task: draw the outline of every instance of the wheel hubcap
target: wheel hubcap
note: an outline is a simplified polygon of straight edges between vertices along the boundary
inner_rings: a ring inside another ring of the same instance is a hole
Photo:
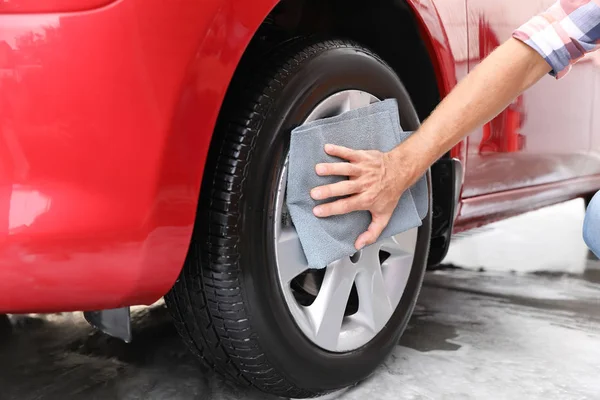
[[[344,352],[356,349],[370,342],[386,325],[400,302],[411,271],[417,239],[418,227],[366,247],[352,256],[335,261],[322,270],[309,269],[300,241],[285,206],[285,194],[287,178],[287,161],[279,180],[275,211],[275,247],[278,277],[286,303],[295,322],[307,338],[323,349],[334,352]],[[362,91],[348,90],[333,95],[318,104],[304,123],[329,117],[379,101],[375,96]]]

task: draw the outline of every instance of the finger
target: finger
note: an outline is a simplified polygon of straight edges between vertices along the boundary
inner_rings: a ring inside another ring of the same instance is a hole
[[[355,245],[356,249],[359,250],[371,244],[375,243],[383,231],[390,221],[391,215],[377,215],[373,217],[372,221],[367,230],[357,238]]]
[[[355,211],[363,210],[359,196],[355,196],[357,195],[342,199],[329,203],[323,204],[318,206],[313,209],[313,213],[318,217],[327,217],[335,215],[339,215],[349,213]]]
[[[355,161],[358,156],[358,151],[348,148],[341,146],[330,144],[326,144],[324,148],[326,153],[330,155],[351,161]]]
[[[325,163],[317,164],[315,168],[317,174],[323,176],[331,175],[344,176],[355,176],[360,174],[360,170],[357,166],[347,162],[343,162],[341,163]]]
[[[329,198],[334,197],[345,196],[355,194],[360,191],[360,184],[355,180],[345,180],[340,182],[314,188],[311,192],[311,197],[316,200],[320,200]]]

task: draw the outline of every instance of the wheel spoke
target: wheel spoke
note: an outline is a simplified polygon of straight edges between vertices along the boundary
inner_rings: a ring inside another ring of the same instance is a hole
[[[389,253],[393,255],[413,254],[418,232],[418,229],[412,229],[407,231],[386,239],[381,242],[380,249]]]
[[[277,250],[279,262],[279,267],[282,281],[287,284],[296,277],[309,268],[305,255],[302,249],[300,241],[295,229],[288,227],[281,230],[277,244]]]
[[[306,309],[314,328],[315,342],[325,348],[333,349],[337,347],[338,342],[345,311],[356,275],[356,268],[349,263],[341,262],[338,261],[327,268],[321,288],[317,297],[311,306]]]
[[[356,276],[356,284],[359,300],[359,317],[373,332],[377,333],[386,324],[393,312],[393,309],[383,277],[381,266],[377,265],[373,267],[362,271]]]
[[[350,91],[346,94],[346,98],[343,107],[343,111],[348,111],[363,107],[370,105],[372,97],[371,95],[365,92],[357,91]]]
[[[416,229],[413,232],[409,231],[395,236],[384,241],[381,246],[381,250],[389,253],[390,255],[383,264],[383,279],[387,294],[390,300],[391,304],[397,305],[402,297],[412,269],[412,265],[414,257],[414,248],[416,241]]]
[[[409,277],[412,270],[413,254],[402,254],[404,255],[390,256],[383,265],[385,267],[383,271],[384,282],[386,287],[386,291],[392,304],[398,304],[405,290]]]
[[[391,254],[389,258],[383,263],[383,266],[393,268],[397,270],[405,270],[409,272],[412,266],[412,262],[414,258],[414,255],[409,253],[403,253],[399,254]]]

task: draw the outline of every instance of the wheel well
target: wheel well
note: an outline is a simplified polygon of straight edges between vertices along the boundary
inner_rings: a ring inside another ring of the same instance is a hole
[[[322,35],[330,37],[339,37],[353,40],[373,50],[400,76],[412,100],[421,121],[429,116],[441,99],[434,68],[411,7],[404,0],[372,0],[368,2],[361,0],[282,0],[267,17],[254,38],[250,48],[259,47],[264,50],[285,40],[300,35]],[[449,161],[451,157],[447,153],[431,169],[433,198],[432,211],[432,236],[430,256],[430,266],[439,263],[446,254],[453,225],[455,204],[453,163]]]
[[[284,31],[291,35],[325,34],[354,40],[373,50],[389,64],[400,77],[411,77],[403,82],[412,99],[421,120],[425,119],[440,101],[440,95],[434,70],[426,47],[420,34],[415,17],[410,7],[404,1],[384,0],[372,0],[368,2],[361,0],[282,0],[264,22],[280,31]]]

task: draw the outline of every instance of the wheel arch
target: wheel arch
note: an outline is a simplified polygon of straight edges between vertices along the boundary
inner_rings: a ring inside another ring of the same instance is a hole
[[[244,55],[258,47],[266,48],[288,38],[308,34],[326,34],[355,40],[374,50],[389,64],[404,81],[420,119],[424,120],[456,83],[453,58],[443,24],[432,0],[374,0],[368,3],[357,0],[281,0],[261,0],[254,3],[250,10],[245,7],[235,7],[232,0],[225,0],[218,9],[193,60],[176,110],[173,130],[201,136],[199,159],[204,160],[197,167],[197,189],[199,193],[214,129],[230,83]],[[441,261],[446,252],[453,221],[455,202],[454,196],[448,196],[456,184],[447,180],[448,166],[432,168],[433,196],[432,250],[430,256],[434,264]],[[371,18],[365,19],[365,11],[371,13]],[[189,132],[190,126],[200,130]],[[448,153],[443,159],[448,160],[452,154]],[[405,62],[408,56],[412,62]],[[399,42],[393,38],[403,38]]]

